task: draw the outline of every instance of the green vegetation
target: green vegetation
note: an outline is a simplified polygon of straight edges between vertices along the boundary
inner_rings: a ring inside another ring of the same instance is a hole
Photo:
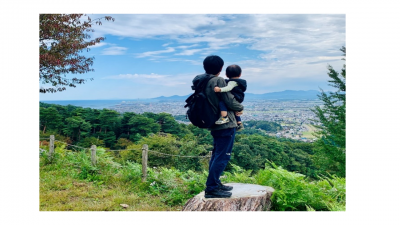
[[[101,110],[71,106],[63,106],[40,103],[40,138],[48,138],[50,134],[54,134],[56,140],[87,148],[94,144],[98,147],[98,165],[91,166],[89,152],[85,152],[80,148],[55,142],[56,152],[53,162],[48,161],[46,153],[40,156],[40,210],[119,210],[156,211],[179,210],[187,200],[204,190],[208,167],[208,158],[192,158],[164,156],[149,152],[147,182],[141,183],[141,146],[146,143],[151,150],[167,154],[187,156],[206,156],[212,149],[212,138],[209,131],[189,125],[177,123],[170,114],[162,113],[158,114],[150,113],[136,114],[131,112],[122,114],[106,109]],[[237,134],[231,160],[225,172],[223,182],[232,182],[253,183],[270,186],[276,190],[273,196],[273,210],[345,210],[345,179],[335,175],[322,177],[313,162],[315,144],[267,136],[266,132],[282,130],[280,124],[263,121],[246,121],[246,130]],[[41,148],[48,149],[48,140],[43,140]],[[128,149],[125,151],[105,151],[109,149]],[[126,210],[118,204],[129,204]]]
[[[311,138],[315,138],[316,134],[315,133],[317,130],[314,126],[305,124],[302,125],[308,129],[308,131],[302,133],[302,136],[306,138],[313,139]]]
[[[63,106],[40,103],[40,138],[47,138],[54,133],[56,140],[87,148],[94,144],[98,147],[98,165],[91,166],[89,152],[85,152],[80,148],[56,142],[56,155],[51,163],[45,153],[40,156],[40,210],[119,210],[156,211],[179,210],[187,200],[204,190],[208,167],[208,158],[192,158],[164,156],[149,151],[147,182],[141,183],[141,146],[146,143],[151,150],[166,154],[189,156],[206,156],[212,149],[212,137],[209,131],[189,125],[177,123],[170,114],[162,113],[158,114],[150,113],[137,114],[131,112],[122,114],[106,109],[101,110],[71,106]],[[225,172],[223,182],[231,182],[254,183],[273,187],[275,191],[273,198],[273,210],[345,210],[345,178],[341,178],[336,175],[322,177],[314,163],[314,155],[315,144],[267,136],[266,132],[282,130],[280,124],[263,121],[246,121],[246,130],[237,134],[231,160]],[[48,149],[48,141],[44,140],[41,148]],[[109,149],[128,149],[124,151],[105,151]],[[129,204],[126,210],[118,204]]]
[[[190,122],[188,118],[187,119],[186,115],[175,115],[174,118],[179,121]]]
[[[274,122],[262,121],[256,121],[252,120],[254,121],[245,121],[244,123],[247,129],[248,128],[259,129],[263,130],[267,132],[276,132],[280,130],[282,130],[282,128],[280,124]]]
[[[97,152],[98,162],[96,166],[91,165],[89,153],[84,151],[75,151],[67,150],[63,144],[56,143],[55,155],[51,163],[45,154],[40,155],[40,211],[46,211],[150,211],[180,211],[187,200],[204,190],[207,174],[206,170],[199,172],[188,170],[183,171],[178,169],[161,167],[149,167],[146,183],[141,181],[141,165],[131,161],[124,161],[122,157],[117,157],[111,152],[106,152],[104,148],[99,148]],[[231,163],[232,171],[224,173],[223,182],[231,182],[252,183],[274,187],[275,191],[272,197],[273,210],[320,210],[341,211],[345,210],[345,179],[334,176],[330,177],[321,177],[317,180],[312,180],[301,174],[286,171],[272,163],[268,163],[262,169],[252,175],[252,171],[246,170]],[[128,208],[124,208],[119,204],[128,204]]]
[[[315,152],[314,161],[320,173],[327,173],[336,174],[345,178],[346,168],[346,88],[346,65],[344,65],[340,73],[336,71],[330,66],[328,66],[328,76],[332,79],[329,80],[330,86],[336,88],[336,92],[325,93],[323,90],[319,98],[324,102],[323,107],[317,106],[312,110],[316,115],[322,124],[321,126],[315,126],[319,129],[315,135],[320,137],[315,144]],[[341,50],[346,56],[346,48],[342,46]]]
[[[115,111],[107,109],[102,110],[78,107],[70,105],[66,106],[40,103],[40,138],[48,138],[50,134],[55,134],[57,140],[70,144],[88,148],[92,145],[109,149],[141,149],[143,144],[149,145],[149,149],[167,154],[201,156],[207,155],[212,149],[213,140],[210,132],[204,129],[200,129],[192,125],[179,124],[172,115],[165,113],[156,114],[147,112],[142,114],[138,114],[130,112],[120,114]],[[279,139],[267,136],[265,132],[275,132],[283,129],[278,123],[263,121],[245,121],[246,129],[242,132],[238,133],[232,156],[232,162],[247,170],[252,170],[256,172],[264,167],[266,160],[270,160],[290,171],[298,172],[316,178],[316,174],[310,158],[313,153],[311,144],[285,139]],[[195,158],[164,158],[153,156],[149,166],[161,166],[183,170],[191,169],[197,171],[202,171],[208,163]],[[139,152],[122,152],[118,155],[124,159],[139,163],[142,159]],[[77,149],[72,146],[67,149]],[[153,135],[161,133],[165,135]],[[233,168],[227,167],[228,171]]]

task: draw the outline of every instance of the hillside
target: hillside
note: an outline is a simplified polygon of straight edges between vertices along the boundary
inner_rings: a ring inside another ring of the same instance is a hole
[[[165,113],[156,114],[148,112],[140,114],[129,112],[121,114],[109,109],[96,109],[40,103],[40,195],[40,210],[119,210],[156,211],[179,210],[188,199],[204,190],[208,167],[208,155],[211,150],[213,141],[209,131],[191,125],[179,124],[172,115]],[[265,136],[266,131],[277,131],[282,129],[278,123],[263,121],[254,121],[252,126],[247,127],[245,131],[237,133],[230,161],[224,173],[223,182],[250,183],[273,187],[276,191],[273,197],[273,210],[345,210],[345,178],[336,177],[334,170],[322,170],[314,165],[315,143],[305,143],[288,139]],[[148,173],[147,182],[141,182],[142,147],[145,143],[149,147]],[[55,136],[55,155],[52,161],[48,156],[50,134]],[[90,148],[93,144],[97,146],[97,165],[91,165]],[[129,204],[128,208],[121,208],[120,204]]]
[[[169,169],[164,167],[149,167],[146,181],[142,183],[141,164],[133,162],[122,161],[112,152],[107,152],[100,147],[97,152],[97,163],[95,167],[91,165],[89,152],[67,150],[63,144],[56,144],[56,152],[52,161],[47,156],[47,152],[42,152],[40,156],[40,211],[180,211],[187,200],[204,190],[207,175],[207,171],[195,172],[191,170],[181,171],[173,168]],[[287,171],[268,162],[265,168],[254,174],[235,165],[232,172],[223,172],[222,182],[250,183],[273,187],[275,191],[272,197],[272,211],[312,211],[316,210],[329,211],[345,211],[345,178],[332,177],[312,181],[300,174]],[[126,204],[125,208],[120,204]]]

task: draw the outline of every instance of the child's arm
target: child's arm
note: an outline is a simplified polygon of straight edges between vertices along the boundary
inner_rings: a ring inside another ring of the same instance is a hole
[[[233,81],[230,81],[227,86],[222,88],[216,87],[214,89],[215,92],[227,92],[231,91],[234,87],[238,86],[237,82]]]

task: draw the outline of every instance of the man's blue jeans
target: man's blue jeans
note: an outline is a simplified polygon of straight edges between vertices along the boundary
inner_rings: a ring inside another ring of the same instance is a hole
[[[236,132],[236,128],[229,128],[227,129],[211,131],[211,135],[213,136],[214,142],[214,147],[211,158],[209,164],[209,174],[206,182],[206,186],[205,192],[209,192],[217,188],[220,182],[221,183],[220,179],[219,179],[230,159]]]

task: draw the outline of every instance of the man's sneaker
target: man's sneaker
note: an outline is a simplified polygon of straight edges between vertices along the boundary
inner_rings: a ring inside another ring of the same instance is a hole
[[[244,128],[243,123],[240,123],[237,127],[237,131],[242,131]]]
[[[224,124],[229,122],[229,118],[227,117],[225,117],[225,118],[221,116],[221,117],[214,123],[219,125]]]
[[[219,189],[223,191],[230,191],[234,188],[232,186],[222,185],[224,184],[219,184]]]
[[[227,198],[231,197],[232,193],[230,192],[220,190],[222,189],[217,188],[209,192],[205,192],[205,198]]]

